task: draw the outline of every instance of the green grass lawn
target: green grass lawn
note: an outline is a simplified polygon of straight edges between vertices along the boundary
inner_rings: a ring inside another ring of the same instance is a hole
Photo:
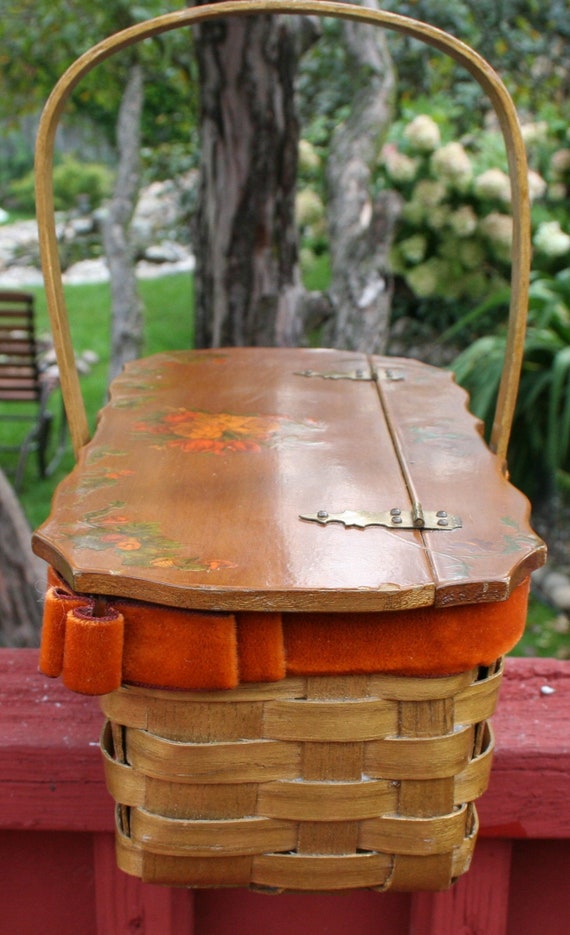
[[[109,287],[103,284],[66,287],[66,296],[74,346],[78,356],[87,351],[94,351],[99,359],[88,374],[80,377],[89,420],[93,427],[98,412],[105,400],[109,359],[109,329],[110,307]],[[145,355],[168,349],[192,347],[193,341],[193,278],[183,273],[151,280],[140,281],[140,288],[145,310]],[[515,655],[523,655],[568,658],[570,641],[567,619],[532,598],[530,606],[526,632],[515,651]],[[45,480],[38,479],[34,456],[29,457],[23,488],[20,496],[25,512],[33,529],[47,517],[53,491],[58,482],[68,473],[73,464],[73,456],[69,447],[55,475]],[[43,289],[34,289],[37,311],[38,333],[50,331]],[[315,272],[315,283],[307,283],[308,287],[319,288],[326,271],[319,267]],[[16,430],[0,423],[3,441],[16,435]],[[6,456],[2,453],[2,465],[7,467]]]

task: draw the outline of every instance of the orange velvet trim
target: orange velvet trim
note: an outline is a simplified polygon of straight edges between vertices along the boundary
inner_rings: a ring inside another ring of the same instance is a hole
[[[41,672],[56,677],[63,669],[66,685],[91,694],[99,676],[103,685],[117,683],[117,647],[121,644],[122,658],[120,681],[181,690],[231,689],[241,682],[276,681],[288,675],[321,675],[375,673],[423,676],[452,674],[491,663],[514,647],[524,630],[530,580],[515,588],[508,601],[374,614],[291,613],[282,616],[278,613],[208,614],[123,599],[114,600],[108,611],[124,620],[121,639],[104,627],[104,618],[92,618],[92,598],[73,594],[55,572],[50,573],[51,588],[46,599],[40,659]]]
[[[185,690],[205,689],[209,690],[230,689],[238,685],[238,661],[235,616],[230,614],[194,612],[132,601],[113,600],[113,606],[124,614],[125,622],[125,640],[123,666],[123,680],[144,685]]]
[[[304,675],[361,674],[378,672],[408,676],[433,676],[453,674],[468,670],[478,665],[488,665],[512,648],[519,640],[524,630],[530,583],[528,579],[515,589],[507,601],[373,614],[331,614],[297,613],[284,615],[283,622],[288,675]]]
[[[92,617],[92,607],[74,607],[68,611],[65,629],[65,643],[63,663],[63,683],[70,689],[77,692],[96,695],[106,694],[120,687],[122,679],[122,668],[124,623],[122,614],[116,611],[111,611],[103,617]]]
[[[200,613],[129,600],[116,599],[109,607],[109,612],[119,612],[124,622],[121,681],[162,688],[185,690],[213,690],[234,688],[238,683],[238,656],[235,617],[231,614]],[[87,596],[75,595],[52,568],[47,580],[56,586],[49,589],[45,605],[39,670],[51,677],[61,674],[65,652],[68,674],[65,683],[79,692],[92,693],[93,675],[91,663],[95,661],[95,653],[86,661],[85,678],[81,673],[81,656],[68,649],[69,634],[65,622],[67,613],[72,607],[90,606],[94,602]],[[111,664],[105,653],[100,653],[97,663],[103,672],[110,670]],[[268,646],[269,670],[275,670],[275,661]],[[279,642],[282,656],[282,639],[279,631]],[[92,643],[95,647],[96,636],[92,633]]]
[[[67,613],[70,609],[89,605],[93,602],[83,596],[73,596],[67,591],[58,585],[49,587],[45,597],[43,625],[39,659],[39,668],[42,673],[51,677],[57,677],[61,675],[63,668],[64,651]]]
[[[237,616],[237,633],[240,682],[251,682],[276,681],[286,677],[285,654],[281,617],[281,613],[261,612],[244,612]]]

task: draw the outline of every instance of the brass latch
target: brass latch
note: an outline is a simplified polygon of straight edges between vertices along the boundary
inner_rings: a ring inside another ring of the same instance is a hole
[[[325,372],[310,370],[298,371],[294,374],[305,377],[319,377],[323,379],[334,380],[344,380],[366,382],[376,382],[380,380],[384,380],[393,382],[406,380],[402,369],[384,368],[377,370],[359,368],[351,371],[333,371]]]
[[[299,518],[304,520],[317,522],[323,525],[334,522],[342,523],[346,527],[355,526],[361,528],[372,526],[380,526],[397,529],[442,530],[449,530],[461,527],[462,523],[460,517],[448,514],[446,510],[430,511],[424,511],[420,503],[415,503],[411,509],[401,509],[396,507],[387,511],[375,512],[348,510],[341,513],[330,513],[325,510],[320,510],[314,514],[302,514]]]

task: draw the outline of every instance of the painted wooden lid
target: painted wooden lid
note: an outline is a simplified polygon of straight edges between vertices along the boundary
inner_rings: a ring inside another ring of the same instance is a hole
[[[329,350],[236,348],[163,353],[130,364],[113,384],[110,402],[102,411],[94,437],[82,450],[78,465],[56,490],[50,517],[34,535],[34,551],[53,565],[76,591],[142,599],[173,606],[215,610],[369,611],[504,600],[521,580],[544,561],[545,547],[528,525],[529,503],[502,475],[501,466],[482,440],[479,422],[467,411],[465,392],[454,384],[452,375],[416,361]],[[354,526],[325,521],[346,511],[388,514],[388,525]],[[404,528],[415,504],[431,519],[437,528]]]

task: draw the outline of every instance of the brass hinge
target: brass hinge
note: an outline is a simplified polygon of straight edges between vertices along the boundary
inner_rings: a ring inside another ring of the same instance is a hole
[[[380,380],[384,380],[393,382],[405,380],[405,375],[401,369],[383,368],[379,370],[363,369],[359,368],[351,371],[335,371],[323,372],[311,370],[298,371],[294,374],[305,377],[319,377],[323,379],[336,380],[346,380],[358,382],[376,382]]]
[[[463,526],[460,517],[448,514],[446,510],[430,511],[424,511],[420,503],[415,503],[411,510],[407,509],[393,508],[387,511],[375,512],[349,510],[339,513],[330,513],[325,510],[319,510],[316,514],[300,514],[300,519],[319,523],[323,525],[334,522],[342,523],[346,527],[355,526],[361,528],[365,528],[369,526],[380,526],[397,529],[444,530],[451,530]]]

